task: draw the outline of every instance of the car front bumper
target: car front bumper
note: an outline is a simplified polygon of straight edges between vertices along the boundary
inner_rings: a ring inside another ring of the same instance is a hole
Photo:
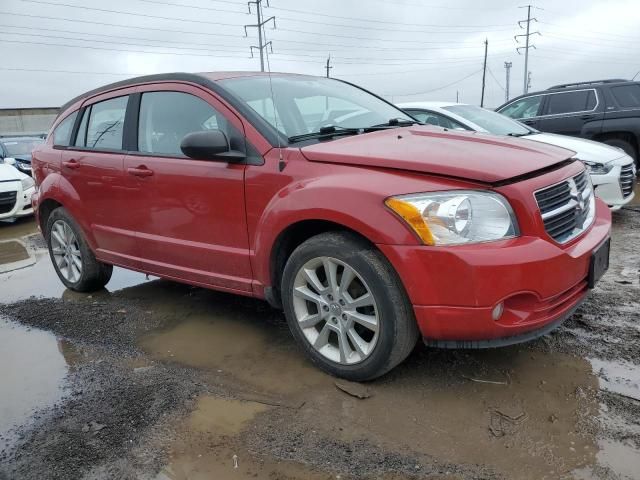
[[[634,196],[633,189],[626,197],[621,182],[621,174],[623,167],[632,168],[634,162],[632,158],[627,155],[613,161],[614,166],[610,172],[604,175],[596,174],[591,174],[590,177],[594,186],[596,196],[603,200],[613,211],[618,210],[623,206],[627,204],[633,200]],[[635,181],[635,173],[632,180]]]
[[[15,200],[5,201],[0,206],[0,220],[5,220],[28,216],[33,214],[33,209],[31,203],[32,196],[36,189],[32,187],[26,190],[22,190],[21,181],[16,181],[14,182],[4,182],[0,183],[0,194],[15,194]]]
[[[611,213],[603,202],[597,202],[596,217],[592,226],[580,236],[562,247],[549,239],[525,236],[509,240],[464,246],[445,247],[378,245],[380,249],[396,268],[412,303],[419,328],[426,343],[446,347],[488,347],[522,342],[549,331],[571,315],[588,293],[588,276],[592,253],[609,238]],[[495,321],[492,314],[499,304],[503,304],[503,313]]]

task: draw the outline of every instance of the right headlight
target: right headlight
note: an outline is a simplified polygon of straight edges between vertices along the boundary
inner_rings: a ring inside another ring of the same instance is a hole
[[[512,238],[519,235],[518,224],[512,209],[507,200],[497,193],[484,191],[453,191],[415,194],[391,197],[384,201],[386,205],[409,225],[426,245],[453,245],[484,242]]]
[[[35,186],[35,183],[33,179],[34,178],[28,177],[21,179],[22,186],[22,190],[25,191],[29,189],[30,188]]]
[[[612,162],[603,164],[589,161],[583,161],[586,167],[587,171],[591,174],[602,175],[607,174],[614,168]]]

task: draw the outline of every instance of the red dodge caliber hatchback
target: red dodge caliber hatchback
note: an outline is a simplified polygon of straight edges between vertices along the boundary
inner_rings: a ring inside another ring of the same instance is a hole
[[[329,373],[354,380],[370,380],[390,370],[408,355],[419,337],[432,346],[474,348],[505,345],[529,340],[550,331],[572,314],[609,265],[610,212],[594,195],[590,178],[572,152],[536,142],[426,127],[379,97],[346,82],[311,76],[245,73],[171,74],[142,77],[99,88],[71,101],[63,107],[46,142],[33,153],[33,168],[39,189],[33,201],[57,273],[67,288],[86,292],[105,286],[115,265],[190,284],[266,299],[273,306],[283,308],[292,333],[311,360]]]

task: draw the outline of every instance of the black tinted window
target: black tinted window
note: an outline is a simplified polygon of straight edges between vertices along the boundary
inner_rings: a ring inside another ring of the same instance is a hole
[[[142,95],[139,118],[138,149],[142,152],[167,155],[184,156],[180,148],[181,141],[187,134],[198,131],[218,129],[226,133],[231,142],[231,147],[234,148],[233,142],[237,135],[233,135],[226,119],[209,104],[196,96],[180,92],[149,92]],[[240,149],[237,145],[235,149]]]
[[[626,86],[613,87],[611,89],[616,101],[620,107],[636,107],[640,106],[640,85],[624,85]]]
[[[55,129],[53,133],[53,144],[56,146],[69,146],[70,142],[70,138],[77,114],[77,112],[75,112],[65,118]]]
[[[592,110],[596,105],[596,98],[593,90],[586,91],[576,91],[549,95],[547,110],[547,115],[578,112]]]
[[[86,147],[98,149],[118,150],[122,150],[124,119],[128,100],[128,96],[124,96],[97,103],[91,106],[86,138]]]

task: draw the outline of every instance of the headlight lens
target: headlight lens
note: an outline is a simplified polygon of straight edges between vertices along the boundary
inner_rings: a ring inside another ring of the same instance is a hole
[[[583,161],[586,167],[587,171],[591,174],[601,175],[608,174],[613,168],[612,163],[606,164],[597,163],[595,162]]]
[[[485,242],[515,237],[519,232],[516,218],[507,200],[497,193],[481,191],[449,191],[447,192],[416,194],[392,197],[386,200],[385,204],[405,221],[427,245],[452,245]]]
[[[35,186],[35,183],[33,179],[34,178],[28,177],[21,179],[22,186],[22,190],[24,191],[30,188]]]

